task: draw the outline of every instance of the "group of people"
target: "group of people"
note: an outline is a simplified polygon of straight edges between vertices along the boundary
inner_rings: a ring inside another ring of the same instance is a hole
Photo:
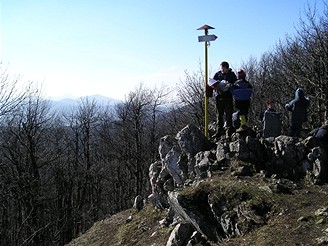
[[[303,124],[307,121],[308,116],[307,111],[310,103],[309,99],[305,95],[303,89],[297,88],[295,92],[295,98],[286,104],[285,105],[285,109],[291,112],[290,125],[288,135],[294,137],[300,137],[302,129]],[[280,135],[281,131],[281,113],[276,111],[274,108],[274,100],[267,100],[267,109],[264,114],[261,118],[263,122],[263,137],[275,137]],[[270,124],[267,123],[270,122]]]
[[[216,100],[217,122],[217,130],[213,137],[218,137],[224,133],[228,136],[230,136],[234,130],[233,124],[232,117],[234,110],[234,105],[238,112],[240,123],[240,127],[236,130],[239,131],[246,129],[248,117],[248,112],[250,105],[251,100],[251,96],[253,92],[253,88],[251,84],[246,80],[246,74],[244,70],[239,70],[236,77],[236,75],[229,66],[229,62],[223,61],[220,65],[220,70],[214,75],[213,79],[210,79],[208,84],[214,91],[214,95]]]
[[[243,131],[247,129],[248,114],[251,102],[251,97],[253,93],[253,88],[250,82],[246,80],[246,74],[244,70],[239,70],[236,75],[229,66],[229,62],[223,61],[220,65],[220,70],[209,80],[208,84],[213,91],[216,102],[217,124],[217,130],[213,137],[218,137],[224,134],[228,137],[236,130],[238,132]],[[303,89],[299,88],[295,92],[295,98],[285,105],[285,109],[291,112],[290,126],[289,131],[289,136],[296,137],[300,137],[302,126],[307,120],[307,110],[310,103],[309,99],[305,95]],[[281,132],[281,113],[276,111],[274,108],[274,101],[269,99],[266,103],[267,105],[267,109],[261,116],[261,120],[263,123],[263,137],[279,136]],[[233,115],[237,114],[238,116],[239,128],[236,129],[235,125],[233,123]],[[326,121],[326,125],[323,124],[324,129],[320,132],[326,131],[328,121]],[[234,113],[234,107],[237,111]],[[271,125],[267,123],[271,121]]]

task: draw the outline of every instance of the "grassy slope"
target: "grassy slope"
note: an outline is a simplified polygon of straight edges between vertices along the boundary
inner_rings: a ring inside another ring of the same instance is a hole
[[[323,217],[315,216],[314,212],[323,207],[328,207],[328,184],[320,186],[308,184],[299,184],[299,188],[292,192],[294,194],[282,194],[272,193],[268,187],[270,180],[264,179],[260,175],[252,177],[245,177],[239,178],[226,174],[213,177],[200,183],[197,187],[188,187],[181,192],[185,196],[192,196],[201,190],[205,189],[210,192],[212,197],[219,197],[224,193],[227,198],[232,199],[235,192],[245,192],[250,194],[254,199],[268,202],[271,207],[271,211],[267,213],[267,223],[263,226],[254,229],[242,236],[225,240],[221,245],[317,245],[316,239],[324,236],[328,236],[328,217]],[[138,212],[133,209],[130,209],[114,215],[107,219],[96,223],[87,232],[71,242],[69,246],[84,245],[92,246],[137,245],[166,245],[166,242],[173,228],[171,227],[167,228],[160,225],[158,222],[166,216],[166,211],[161,211],[148,204],[142,211]],[[126,219],[131,215],[133,220],[127,224]],[[303,220],[299,220],[302,216]],[[232,203],[236,201],[231,200]]]

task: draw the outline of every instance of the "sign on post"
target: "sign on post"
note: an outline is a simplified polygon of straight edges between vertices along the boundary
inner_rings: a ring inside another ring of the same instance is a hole
[[[216,35],[212,34],[213,35],[208,35],[198,36],[198,42],[207,42],[216,40],[218,37]]]

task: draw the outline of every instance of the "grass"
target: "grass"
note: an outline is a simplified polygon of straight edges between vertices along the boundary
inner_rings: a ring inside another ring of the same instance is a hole
[[[270,180],[257,175],[250,177],[236,177],[227,173],[213,176],[200,182],[195,186],[187,187],[178,192],[185,202],[184,206],[191,206],[195,209],[199,208],[199,201],[208,202],[226,207],[230,211],[237,207],[246,211],[255,211],[254,220],[263,219],[252,224],[245,220],[239,226],[245,233],[241,236],[227,239],[219,245],[256,245],[317,245],[318,238],[327,236],[324,230],[328,228],[328,217],[322,215],[316,216],[315,211],[328,205],[328,184],[319,186],[303,183],[298,184],[298,188],[290,194],[274,193],[269,190]],[[104,246],[109,245],[113,246],[117,245],[134,246],[143,245],[152,246],[165,245],[174,227],[163,227],[158,222],[167,216],[167,210],[158,210],[149,204],[139,212],[133,209],[123,211],[103,221],[98,222],[86,233],[69,244],[71,246],[79,245]],[[132,221],[127,224],[126,219],[131,215]]]

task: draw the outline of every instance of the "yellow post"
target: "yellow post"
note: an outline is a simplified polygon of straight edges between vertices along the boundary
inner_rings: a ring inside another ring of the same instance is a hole
[[[207,90],[208,74],[208,43],[209,42],[205,41],[205,81],[204,88],[205,102],[204,100],[205,106],[205,119],[204,117],[205,124],[204,122],[205,127],[205,131],[204,133],[206,138],[208,138],[208,101],[209,99],[207,94]],[[205,35],[208,35],[208,29],[205,29]]]
[[[215,35],[208,35],[208,30],[211,29],[215,29],[215,28],[208,25],[205,25],[201,27],[196,30],[203,30],[205,31],[205,35],[203,36],[199,36],[198,39],[199,42],[205,42],[205,71],[204,96],[205,100],[204,101],[205,107],[204,112],[205,110],[204,123],[204,127],[205,131],[204,133],[206,138],[208,138],[208,100],[209,100],[207,92],[208,72],[208,46],[210,41],[212,41],[216,40],[217,36]]]

